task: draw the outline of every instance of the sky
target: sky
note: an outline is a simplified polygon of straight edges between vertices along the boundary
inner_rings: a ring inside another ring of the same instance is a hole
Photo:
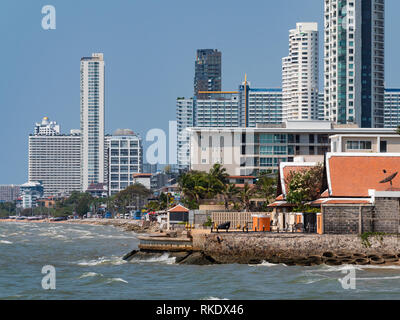
[[[28,135],[33,132],[34,124],[46,116],[60,124],[63,133],[68,133],[70,129],[79,128],[80,114],[80,58],[95,52],[103,52],[106,65],[106,133],[112,133],[119,128],[129,128],[140,134],[144,140],[149,129],[158,128],[168,131],[168,121],[175,121],[176,97],[191,97],[193,93],[194,63],[197,48],[214,48],[222,51],[222,81],[224,90],[235,90],[247,74],[252,87],[281,87],[281,59],[288,54],[288,30],[295,28],[296,22],[319,22],[320,32],[323,27],[323,0],[241,0],[169,0],[116,0],[110,1],[88,0],[0,0],[0,36],[2,43],[0,53],[0,134],[1,138],[0,171],[0,184],[22,184],[28,180]],[[400,87],[399,60],[400,44],[397,39],[400,22],[395,13],[400,11],[400,0],[386,0],[386,87]],[[56,30],[42,30],[42,7],[46,5],[53,5],[56,10]],[[323,42],[322,31],[320,35],[321,57],[322,62]]]

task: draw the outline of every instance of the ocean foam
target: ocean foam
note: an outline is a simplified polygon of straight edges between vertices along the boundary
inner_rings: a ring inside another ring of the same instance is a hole
[[[3,244],[13,244],[13,242],[8,241],[4,240],[0,240],[0,243]]]
[[[103,275],[98,273],[92,272],[88,272],[83,274],[78,278],[80,279],[90,277],[94,277],[98,276],[102,277]]]
[[[164,253],[163,255],[159,257],[155,257],[146,259],[137,259],[133,258],[130,262],[137,263],[157,263],[170,264],[174,264],[176,260],[176,258],[174,257],[170,257],[168,253]]]
[[[121,278],[111,278],[107,280],[107,283],[118,282],[122,282],[127,284],[129,283],[125,280]]]

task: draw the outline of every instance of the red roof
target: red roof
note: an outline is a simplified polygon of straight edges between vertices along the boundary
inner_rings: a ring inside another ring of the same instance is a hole
[[[386,191],[394,190],[400,188],[400,174],[393,181],[393,189],[390,188],[390,183],[379,183],[383,180],[393,174],[400,171],[400,154],[367,154],[363,155],[359,154],[328,154],[328,166],[327,170],[330,195],[330,197],[369,197],[369,190]],[[388,173],[383,173],[384,169]]]
[[[167,211],[170,212],[186,212],[188,213],[189,211],[190,210],[186,208],[181,205],[177,205],[177,206]]]

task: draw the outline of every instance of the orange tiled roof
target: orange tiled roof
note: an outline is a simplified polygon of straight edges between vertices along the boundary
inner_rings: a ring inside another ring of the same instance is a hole
[[[321,198],[328,198],[329,196],[329,190],[324,191],[321,195]]]
[[[379,183],[395,172],[400,172],[400,154],[367,154],[363,155],[359,154],[348,155],[344,154],[328,154],[328,166],[327,170],[330,193],[330,197],[368,197],[371,189],[378,191],[390,191],[390,183]],[[393,190],[400,188],[400,175],[393,180]],[[387,171],[386,175],[383,170]]]
[[[173,208],[167,211],[170,212],[189,212],[189,209],[186,208],[181,205],[178,205]]]

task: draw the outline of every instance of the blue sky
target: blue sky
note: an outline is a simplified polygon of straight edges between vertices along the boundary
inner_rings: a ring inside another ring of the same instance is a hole
[[[106,63],[106,132],[111,133],[118,128],[130,128],[144,136],[150,128],[168,129],[168,120],[175,120],[175,99],[179,96],[191,97],[193,89],[194,63],[196,48],[217,48],[223,52],[223,90],[236,89],[246,73],[253,87],[279,87],[281,83],[281,58],[288,53],[288,30],[295,27],[296,22],[318,22],[321,30],[323,26],[323,0],[241,0],[172,0],[168,1],[142,0],[85,1],[71,0],[2,0],[0,6],[0,31],[2,43],[0,54],[1,68],[0,75],[0,130],[2,145],[0,159],[0,184],[19,184],[27,181],[28,161],[28,136],[33,130],[34,123],[39,121],[45,115],[59,122],[65,134],[72,128],[79,128],[79,73],[80,57],[103,51]],[[400,0],[386,0],[386,87],[400,87],[398,52],[400,48],[397,38],[400,22],[395,13],[400,11]],[[57,30],[45,31],[41,28],[41,7],[49,4],[56,7]]]

